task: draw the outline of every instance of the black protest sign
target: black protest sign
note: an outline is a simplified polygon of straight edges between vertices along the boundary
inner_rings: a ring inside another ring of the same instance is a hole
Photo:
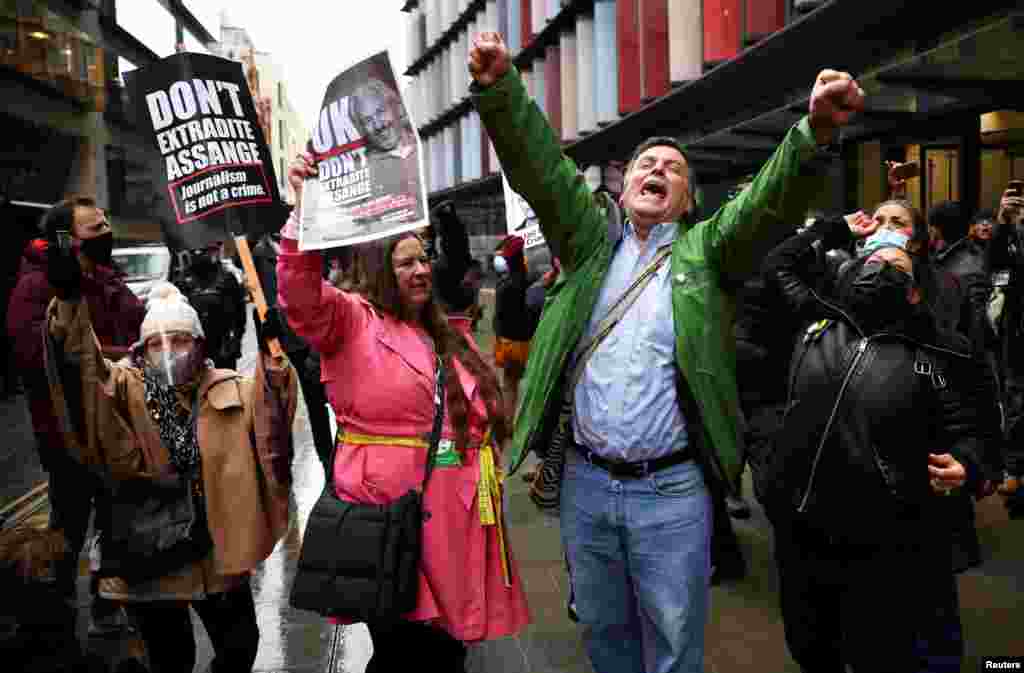
[[[258,121],[255,105],[240,63],[205,54],[179,53],[132,73],[128,81],[139,126],[151,134],[153,145],[160,157],[159,182],[169,207],[164,230],[169,246],[181,249],[197,248],[242,233],[262,233],[264,229],[279,229],[283,222],[278,220],[280,199],[271,156]]]
[[[304,187],[298,247],[305,250],[345,246],[377,239],[426,226],[427,214],[421,142],[395,77],[388,52],[379,52],[340,73],[328,86],[310,143],[318,168],[318,177],[307,180]]]

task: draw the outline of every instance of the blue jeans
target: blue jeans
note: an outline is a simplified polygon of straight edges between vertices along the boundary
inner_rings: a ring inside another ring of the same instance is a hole
[[[561,493],[561,536],[568,556],[578,617],[585,630],[585,646],[596,673],[686,673],[703,671],[705,627],[709,609],[711,510],[710,498],[699,467],[692,460],[669,467],[643,478],[617,480],[569,447]]]

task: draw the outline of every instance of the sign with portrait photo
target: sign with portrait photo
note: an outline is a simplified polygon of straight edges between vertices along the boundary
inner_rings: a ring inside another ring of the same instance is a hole
[[[150,135],[160,161],[156,177],[167,208],[157,208],[169,246],[180,249],[195,249],[257,227],[252,222],[278,229],[281,225],[280,197],[271,156],[258,121],[256,109],[240,63],[206,54],[178,53],[145,68],[124,73],[139,125]]]
[[[545,240],[540,228],[538,219],[532,208],[524,198],[512,189],[503,172],[502,179],[504,192],[505,208],[508,234],[524,237],[524,248],[526,249],[545,244]]]
[[[303,189],[299,235],[299,249],[310,250],[344,246],[378,239],[428,225],[426,189],[423,173],[420,138],[397,83],[388,53],[384,50],[343,71],[328,85],[310,144],[318,169],[318,176],[307,180]]]

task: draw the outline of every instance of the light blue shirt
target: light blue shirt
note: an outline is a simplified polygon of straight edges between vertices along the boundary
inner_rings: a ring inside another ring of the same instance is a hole
[[[687,445],[687,428],[677,401],[674,323],[671,296],[671,260],[666,260],[635,302],[592,355],[574,392],[573,428],[576,441],[602,457],[629,462],[654,459],[682,449]],[[666,223],[653,227],[646,243],[639,240],[631,223],[626,222],[622,239],[617,245],[584,337],[589,339],[608,312],[612,304],[631,284],[655,256],[659,248],[674,242],[678,224]]]

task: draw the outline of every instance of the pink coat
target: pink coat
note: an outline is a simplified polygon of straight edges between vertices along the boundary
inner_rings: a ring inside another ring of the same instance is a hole
[[[424,330],[378,311],[359,295],[343,292],[321,280],[322,259],[318,253],[299,253],[294,241],[285,238],[278,261],[279,302],[293,330],[321,354],[322,379],[340,427],[357,434],[409,437],[429,435],[434,413],[433,390],[435,373],[433,350]],[[476,492],[480,476],[479,449],[463,449],[461,465],[444,466],[437,462],[426,491],[425,506],[432,516],[425,522],[418,606],[405,618],[418,621],[434,621],[454,637],[469,642],[514,635],[529,623],[529,615],[521,582],[513,559],[510,589],[504,583],[496,527],[481,525]],[[389,502],[423,483],[426,449],[395,446],[344,445],[339,446],[334,465],[335,490],[340,497],[358,502],[378,504]],[[487,427],[487,413],[475,379],[456,361],[448,382],[462,385],[469,400],[469,444],[479,446]],[[442,437],[455,438],[447,416]]]

